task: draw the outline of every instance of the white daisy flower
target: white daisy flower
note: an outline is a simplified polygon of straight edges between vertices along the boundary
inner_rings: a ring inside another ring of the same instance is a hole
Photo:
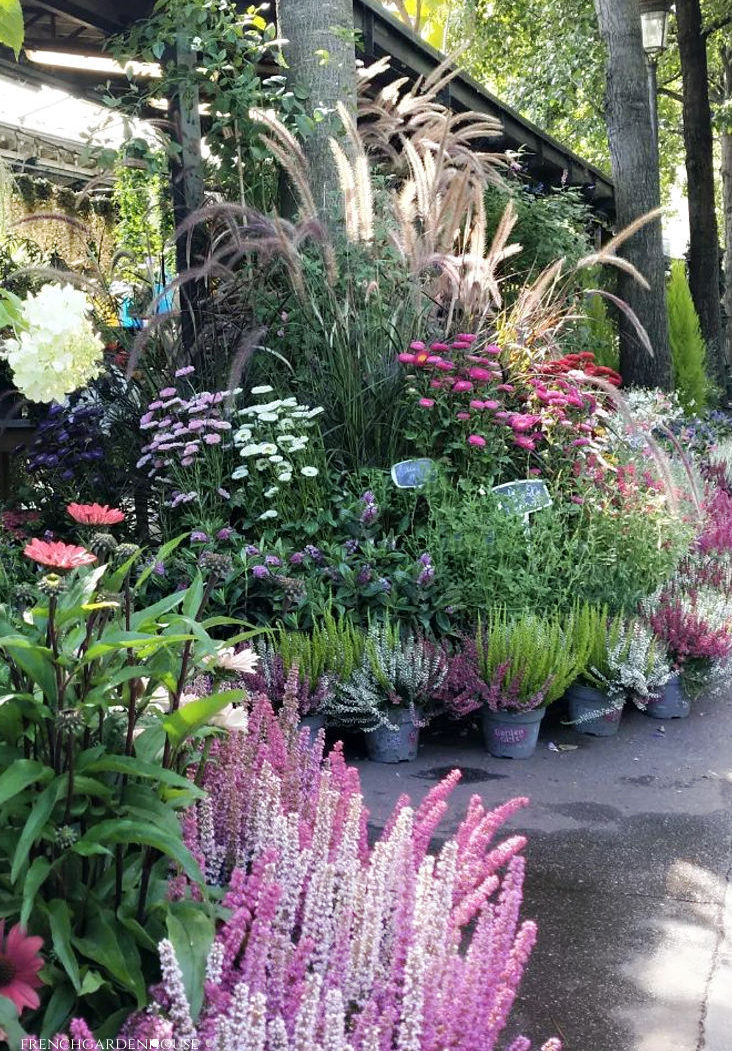
[[[250,393],[256,396],[271,393],[273,392],[273,388],[268,385],[261,385],[250,389]]]
[[[278,513],[276,509],[270,508],[258,516],[258,520],[264,520],[273,519],[278,517]]]
[[[313,466],[303,466],[300,472],[303,476],[308,477],[316,477],[319,473],[318,469]]]

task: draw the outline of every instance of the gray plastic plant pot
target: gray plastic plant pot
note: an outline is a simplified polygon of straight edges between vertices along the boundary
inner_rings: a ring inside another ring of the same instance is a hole
[[[311,748],[314,744],[318,733],[325,728],[325,717],[321,714],[312,714],[301,717],[300,722],[300,731],[307,729],[309,734],[309,744]]]
[[[482,713],[482,727],[485,746],[488,752],[495,757],[502,758],[528,759],[534,754],[537,746],[540,724],[545,712],[544,707],[525,712],[507,711],[494,712],[484,706]]]
[[[415,724],[411,710],[407,708],[398,708],[389,714],[391,726],[381,726],[365,733],[366,746],[369,759],[375,762],[388,763],[392,764],[416,759],[418,751],[419,737],[419,727]]]
[[[596,736],[612,736],[617,734],[622,716],[622,707],[615,706],[607,695],[593,687],[575,684],[567,690],[566,696],[569,708],[569,721],[576,732]]]
[[[665,720],[688,717],[691,709],[691,704],[684,691],[680,675],[676,675],[666,683],[661,694],[657,698],[648,700],[646,712],[650,717]]]

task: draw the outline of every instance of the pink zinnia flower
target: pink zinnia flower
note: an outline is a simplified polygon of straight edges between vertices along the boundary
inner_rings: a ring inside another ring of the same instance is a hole
[[[177,391],[175,387],[166,387],[159,392],[159,396],[162,398],[171,398],[177,396]]]
[[[455,415],[458,420],[465,421],[470,419],[470,413],[466,412],[459,412]]]
[[[71,569],[97,562],[96,556],[82,547],[63,543],[58,541],[48,542],[35,538],[24,548],[24,555],[37,563],[57,569]]]
[[[210,446],[219,444],[221,442],[221,438],[220,434],[216,433],[210,433],[204,436],[204,442]]]
[[[501,352],[501,348],[497,345],[492,344],[483,348],[483,352],[492,355],[499,355]]]
[[[447,359],[442,359],[436,363],[436,367],[442,371],[453,371],[455,368],[455,364]]]
[[[477,447],[486,447],[486,440],[480,435],[476,434],[472,434],[468,436],[467,441],[469,445]]]
[[[39,997],[35,990],[43,984],[37,974],[42,967],[45,961],[37,954],[43,943],[42,937],[27,936],[19,924],[14,925],[5,937],[5,920],[0,920],[0,994],[13,1002],[19,1014],[26,1007],[34,1011],[40,1004]]]
[[[476,334],[468,333],[458,333],[456,337],[455,337],[457,341],[465,342],[470,343],[474,342],[477,338]]]
[[[449,350],[449,345],[443,342],[433,342],[430,346],[430,350],[443,352]]]
[[[444,385],[444,381],[436,378],[430,381],[430,388],[435,389],[442,389]]]
[[[473,366],[468,371],[468,375],[473,379],[477,381],[484,382],[488,381],[493,377],[493,373],[484,368]]]
[[[415,354],[406,352],[403,352],[398,355],[398,362],[405,364],[413,364],[415,360]]]
[[[67,512],[78,524],[98,526],[105,525],[114,525],[124,521],[125,516],[123,512],[116,508],[111,508],[107,505],[70,503],[67,507]]]
[[[470,401],[469,406],[471,409],[482,410],[486,404],[481,400],[474,399]]]
[[[458,393],[462,393],[467,392],[473,389],[473,384],[466,380],[457,380],[453,386],[453,392]]]
[[[514,434],[514,443],[522,448],[532,451],[535,450],[535,443],[533,439],[523,434]]]
[[[497,386],[497,389],[501,391],[510,393],[514,392],[515,388],[512,384],[501,384]]]
[[[435,403],[433,399],[422,397],[424,398],[420,398],[418,403],[420,407],[429,409],[434,407]]]
[[[415,340],[410,343],[410,349],[416,351],[423,351],[426,349],[426,345],[424,342]]]
[[[487,400],[483,402],[483,408],[490,410],[495,410],[499,408],[500,404],[497,400]]]

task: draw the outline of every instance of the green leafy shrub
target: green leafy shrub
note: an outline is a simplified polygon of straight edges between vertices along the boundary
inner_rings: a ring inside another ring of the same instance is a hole
[[[706,346],[702,336],[699,319],[695,309],[687,278],[685,265],[682,260],[673,260],[667,297],[669,326],[669,335],[671,347],[674,383],[683,406],[689,413],[698,414],[704,410],[710,391],[710,385],[706,370]]]
[[[193,930],[200,947],[212,942],[214,914],[206,900],[172,902],[166,892],[172,866],[201,887],[204,875],[183,842],[179,814],[202,794],[184,771],[201,753],[192,737],[211,737],[209,722],[233,720],[243,691],[222,691],[187,704],[184,692],[197,669],[225,667],[222,647],[208,632],[222,622],[201,617],[221,565],[211,566],[206,583],[199,573],[189,588],[144,607],[145,585],[158,562],[149,564],[132,580],[138,554],[133,553],[117,568],[87,568],[94,558],[85,548],[34,541],[27,556],[45,565],[81,566],[65,576],[49,572],[38,581],[36,595],[19,613],[0,607],[0,648],[7,668],[0,715],[0,915],[16,920],[43,939],[50,955],[40,977],[50,989],[32,1023],[46,1038],[55,1034],[78,1009],[111,1036],[130,1010],[146,1005],[148,985],[157,978],[156,945],[169,936],[191,957],[189,934]],[[130,553],[118,547],[120,559]]]

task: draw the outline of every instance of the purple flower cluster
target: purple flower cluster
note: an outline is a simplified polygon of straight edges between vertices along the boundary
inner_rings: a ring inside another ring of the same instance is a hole
[[[35,438],[28,452],[26,466],[29,473],[38,478],[58,479],[81,490],[83,481],[95,487],[103,484],[104,480],[100,467],[105,458],[103,446],[104,435],[102,426],[103,408],[97,405],[84,405],[76,407],[63,406],[53,403],[38,424]]]
[[[360,521],[362,525],[367,526],[371,525],[378,518],[379,508],[376,502],[374,493],[367,489],[360,498],[362,504],[364,505],[360,515]]]
[[[435,569],[430,554],[426,552],[420,556],[419,561],[421,568],[417,579],[417,583],[420,588],[425,588],[433,583],[435,576]]]
[[[140,420],[140,430],[152,432],[151,440],[142,448],[142,455],[137,464],[138,469],[147,468],[148,478],[155,479],[173,465],[185,468],[191,467],[207,447],[217,446],[225,449],[230,447],[231,422],[225,418],[227,403],[233,392],[227,391],[193,393],[189,398],[181,397],[173,386],[162,389]],[[172,506],[187,502],[190,494],[173,493]]]

